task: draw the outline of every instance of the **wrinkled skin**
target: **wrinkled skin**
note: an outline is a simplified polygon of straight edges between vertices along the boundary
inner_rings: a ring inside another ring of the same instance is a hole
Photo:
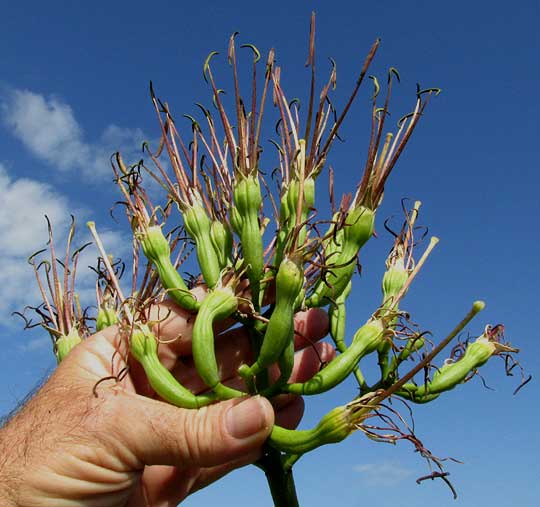
[[[11,420],[0,432],[0,504],[4,506],[151,507],[174,506],[189,494],[215,481],[232,470],[257,460],[261,453],[261,447],[275,422],[288,428],[296,427],[302,415],[303,405],[301,398],[291,396],[279,397],[272,405],[265,398],[254,397],[226,401],[198,410],[186,410],[171,406],[159,400],[146,381],[141,366],[128,358],[129,371],[119,382],[112,379],[96,384],[99,380],[120,372],[126,366],[125,341],[114,326],[91,337],[73,349],[41,389]],[[171,303],[165,303],[159,310],[161,323],[153,329],[164,343],[160,347],[161,360],[185,386],[197,393],[204,392],[205,386],[195,372],[191,355],[190,333],[193,317]],[[318,371],[320,360],[328,361],[335,351],[325,343],[312,344],[327,334],[327,316],[321,310],[313,310],[296,316],[297,351],[292,381],[304,381]],[[239,365],[251,360],[248,339],[242,331],[230,330],[217,338],[217,353],[223,381],[228,385],[242,387],[236,372]]]

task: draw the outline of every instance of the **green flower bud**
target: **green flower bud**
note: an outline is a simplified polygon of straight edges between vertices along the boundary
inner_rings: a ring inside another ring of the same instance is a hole
[[[264,251],[259,221],[259,211],[262,200],[259,181],[257,175],[243,177],[237,181],[233,191],[234,202],[236,209],[232,214],[231,223],[240,238],[244,260],[250,284],[253,304],[256,309],[260,308],[260,282],[263,275],[264,265]]]
[[[328,260],[328,272],[325,280],[320,279],[317,283],[313,293],[306,302],[307,306],[314,307],[323,306],[338,298],[345,289],[351,279],[356,267],[356,258],[360,249],[373,234],[374,226],[375,212],[363,206],[359,206],[348,213],[343,227],[337,234],[342,232],[342,236],[338,236],[339,242],[331,239],[325,248],[325,256]]]
[[[137,238],[141,241],[141,245],[144,253],[148,260],[154,263],[160,259],[165,257],[170,258],[170,246],[162,231],[161,226],[156,225],[148,227],[146,230],[137,232]]]
[[[275,425],[269,438],[269,443],[275,448],[281,451],[293,454],[303,454],[323,445],[340,442],[346,438],[355,428],[352,419],[352,413],[348,406],[340,406],[333,409],[322,418],[315,428],[308,430],[290,430]]]
[[[55,354],[57,358],[59,364],[75,346],[82,342],[81,338],[76,327],[72,327],[68,334],[60,336],[55,342]]]
[[[414,398],[420,398],[427,394],[436,394],[453,389],[467,378],[470,373],[484,365],[492,356],[504,352],[518,352],[518,349],[500,343],[483,334],[472,343],[468,345],[462,357],[458,360],[454,362],[448,361],[433,375],[433,379],[425,385],[414,390]]]
[[[262,200],[260,185],[258,178],[255,174],[254,176],[241,177],[236,183],[233,192],[234,203],[241,217],[244,218],[250,215],[258,215]]]
[[[118,317],[115,309],[107,305],[99,308],[96,320],[96,331],[100,331],[117,323],[118,323]]]
[[[233,242],[233,238],[230,229],[220,221],[214,220],[211,224],[210,233],[212,244],[217,255],[220,267],[222,269],[230,263],[231,254]]]
[[[403,258],[401,257],[388,268],[384,275],[382,285],[383,295],[385,302],[391,302],[390,298],[396,296],[401,290],[405,284],[409,276],[409,271],[405,268]]]
[[[186,230],[193,239],[196,245],[197,257],[203,277],[207,285],[211,288],[215,287],[220,279],[221,268],[217,253],[213,246],[211,234],[211,222],[205,209],[201,202],[196,200],[194,204],[190,206],[185,206],[182,213]]]
[[[173,265],[170,258],[170,246],[162,231],[160,226],[152,226],[144,230],[138,232],[136,236],[140,240],[144,253],[148,260],[154,264],[158,273],[160,280],[172,299],[183,308],[192,311],[197,309],[198,303],[194,296],[190,293],[184,281]]]
[[[147,325],[138,325],[132,332],[130,340],[130,349],[132,354],[141,365],[145,371],[148,381],[157,394],[170,403],[178,407],[194,409],[207,405],[215,401],[215,396],[212,394],[195,395],[179,383],[175,377],[160,363],[158,355],[158,341]]]
[[[158,346],[157,341],[146,325],[137,327],[133,331],[130,340],[130,350],[136,360],[142,363],[145,358],[152,355],[157,355]]]

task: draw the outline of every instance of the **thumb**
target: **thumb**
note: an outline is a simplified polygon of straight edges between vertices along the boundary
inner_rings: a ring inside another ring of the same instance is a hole
[[[258,396],[225,401],[196,410],[178,408],[159,401],[122,391],[115,401],[114,405],[116,433],[122,444],[144,465],[196,466],[207,467],[223,464],[241,457],[260,448],[269,435],[274,423],[274,414],[272,406],[267,399]]]

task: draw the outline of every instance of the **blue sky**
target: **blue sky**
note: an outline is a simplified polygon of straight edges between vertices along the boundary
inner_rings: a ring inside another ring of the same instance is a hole
[[[521,349],[521,364],[537,378],[539,373],[538,300],[540,245],[538,234],[540,168],[539,163],[539,2],[504,2],[287,2],[276,0],[270,4],[247,2],[137,2],[11,2],[3,7],[3,27],[0,33],[0,214],[0,297],[2,360],[0,375],[0,414],[8,411],[55,365],[49,344],[40,331],[22,332],[20,322],[8,316],[35,296],[26,256],[42,246],[45,238],[44,212],[52,218],[60,236],[73,212],[81,223],[92,217],[106,233],[107,246],[119,254],[126,249],[126,233],[108,218],[108,209],[118,197],[110,181],[108,156],[117,149],[137,161],[142,140],[156,138],[158,132],[148,93],[149,79],[177,114],[194,111],[197,100],[209,103],[210,94],[202,78],[202,63],[211,49],[225,52],[229,34],[239,30],[241,42],[255,43],[263,53],[275,46],[289,97],[306,93],[308,74],[305,68],[310,11],[317,11],[318,66],[321,82],[326,76],[326,57],[335,57],[338,67],[337,103],[342,105],[369,47],[377,36],[383,39],[372,72],[383,78],[389,65],[399,68],[403,81],[394,94],[395,120],[412,107],[416,83],[441,87],[389,181],[378,217],[379,238],[369,243],[362,257],[364,276],[350,302],[350,334],[366,320],[379,298],[379,286],[390,238],[383,232],[382,219],[398,213],[402,196],[423,201],[421,222],[442,240],[402,305],[438,340],[453,327],[476,298],[486,299],[487,309],[467,329],[478,336],[486,323],[505,323],[507,339]],[[485,381],[497,391],[484,390],[479,379],[416,411],[416,432],[436,455],[456,457],[465,464],[447,464],[460,498],[456,502],[441,482],[415,484],[415,478],[428,472],[426,466],[407,444],[383,446],[356,434],[341,445],[328,447],[303,458],[296,468],[297,484],[303,505],[326,505],[330,500],[356,507],[377,501],[380,506],[400,505],[479,506],[536,505],[540,487],[536,455],[540,448],[536,420],[539,414],[535,380],[517,396],[511,395],[519,380],[504,378],[502,365],[497,360],[485,367]],[[364,89],[341,132],[347,141],[330,153],[339,191],[349,190],[356,182],[366,153],[370,87]],[[256,498],[261,505],[270,505],[261,472],[249,467],[185,501],[185,505],[246,504]],[[347,384],[321,399],[308,401],[305,426],[311,426],[324,412],[354,396],[354,385]]]

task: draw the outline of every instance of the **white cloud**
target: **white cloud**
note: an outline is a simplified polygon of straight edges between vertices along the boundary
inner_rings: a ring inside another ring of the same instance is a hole
[[[39,249],[44,248],[48,237],[44,214],[48,216],[53,226],[54,238],[57,254],[61,259],[70,220],[70,204],[67,198],[56,191],[48,184],[25,178],[13,179],[2,164],[0,165],[0,267],[0,325],[20,325],[10,316],[12,311],[21,311],[27,304],[34,305],[40,301],[39,293],[32,268],[27,263],[28,256]],[[83,305],[95,303],[92,299],[95,279],[87,266],[96,264],[98,253],[95,247],[88,247],[80,257],[77,280],[78,289]],[[102,227],[99,232],[107,252],[121,257],[129,253],[130,241],[121,234]],[[74,242],[74,247],[90,241],[90,236],[83,226],[79,226],[79,231]],[[38,343],[29,343],[21,345],[28,351],[39,349]],[[74,210],[76,215],[85,215],[82,211]]]
[[[12,180],[4,167],[0,163],[0,266],[0,322],[7,322],[11,311],[19,310],[27,304],[35,303],[38,293],[32,271],[26,260],[31,253],[44,245],[47,240],[47,231],[44,217],[45,213],[55,225],[55,229],[60,236],[64,235],[69,216],[67,209],[67,199],[59,194],[49,185],[28,179]]]
[[[75,117],[72,107],[53,95],[49,97],[27,90],[13,89],[4,93],[2,104],[3,122],[34,156],[46,162],[59,171],[78,171],[89,181],[99,181],[111,175],[110,156],[117,151],[121,151],[127,163],[136,162],[141,158],[141,143],[146,138],[140,129],[123,128],[113,124],[106,127],[96,142],[87,141],[83,129]]]
[[[388,461],[384,461],[379,463],[374,463],[360,464],[353,467],[353,470],[361,474],[365,482],[373,486],[394,486],[413,475],[414,471],[395,462]]]
[[[14,180],[10,178],[5,168],[0,163],[0,228],[2,241],[0,241],[0,255],[9,256],[28,255],[36,246],[45,244],[47,237],[47,231],[44,215],[48,216],[51,221],[60,232],[64,231],[69,219],[67,199],[47,184],[25,178]]]

